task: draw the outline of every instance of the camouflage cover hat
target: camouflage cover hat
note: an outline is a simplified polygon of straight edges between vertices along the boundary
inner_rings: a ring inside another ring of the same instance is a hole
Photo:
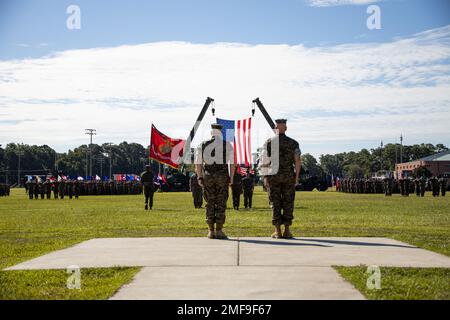
[[[222,130],[223,128],[224,127],[220,124],[215,123],[211,124],[211,128],[213,129]]]
[[[278,124],[286,124],[287,120],[285,119],[277,119],[274,121]]]

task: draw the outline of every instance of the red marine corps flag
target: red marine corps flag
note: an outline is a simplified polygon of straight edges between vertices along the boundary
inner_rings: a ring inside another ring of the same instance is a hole
[[[178,169],[181,160],[183,156],[183,151],[185,140],[179,139],[173,139],[169,137],[157,130],[155,126],[152,124],[151,134],[150,153],[150,158],[173,168]]]

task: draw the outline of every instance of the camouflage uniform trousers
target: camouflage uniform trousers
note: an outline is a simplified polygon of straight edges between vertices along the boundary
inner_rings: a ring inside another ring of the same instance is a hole
[[[272,202],[272,224],[276,226],[283,224],[288,226],[292,225],[294,205],[295,195],[295,191],[294,176],[284,175],[275,175],[273,176],[268,176],[269,190],[269,198]]]
[[[145,205],[149,205],[151,209],[153,206],[153,202],[154,190],[153,185],[146,183],[144,183],[144,191],[145,201]]]
[[[385,196],[392,196],[392,182],[390,181],[385,181],[383,184]]]
[[[57,183],[55,183],[53,187],[54,197],[56,199],[58,199],[58,195],[59,187]]]
[[[424,197],[426,190],[426,183],[424,182],[420,182],[420,193],[421,197]]]
[[[244,188],[243,195],[244,193],[244,207],[247,208],[251,208],[252,206],[253,188]]]
[[[232,190],[233,206],[238,208],[240,205],[240,200],[242,192],[242,186],[239,184],[233,184],[231,187]]]
[[[66,184],[64,182],[60,182],[58,187],[59,189],[59,197],[62,199],[64,199],[64,197],[66,189]]]
[[[421,192],[420,187],[420,182],[418,181],[414,181],[414,189],[416,196],[420,197]]]
[[[192,188],[192,193],[194,205],[195,208],[200,208],[203,204],[203,191],[201,187],[194,187],[196,188]]]
[[[442,180],[439,181],[439,186],[441,193],[442,196],[445,196],[446,195],[447,187],[447,180],[442,179]],[[439,194],[439,191],[438,192]]]
[[[28,186],[28,193],[30,201],[32,198],[33,200],[34,192],[34,186],[30,183]]]
[[[206,222],[208,225],[217,224],[224,224],[226,219],[225,214],[228,196],[228,191],[229,177],[222,174],[220,176],[219,174],[213,175],[205,174],[203,182],[204,184],[203,191],[203,195],[206,202]]]
[[[37,199],[39,198],[40,190],[40,188],[39,184],[35,184],[34,189],[34,198]]]

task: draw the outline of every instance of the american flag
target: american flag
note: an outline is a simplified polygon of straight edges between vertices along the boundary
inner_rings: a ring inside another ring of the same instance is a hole
[[[240,120],[228,120],[217,118],[217,123],[223,125],[222,133],[224,140],[229,142],[233,145],[234,151],[234,158],[235,164],[242,164],[249,167],[252,163],[251,140],[251,118]]]
[[[254,174],[254,170],[250,167],[240,166],[238,167],[238,171],[239,171],[241,175],[246,176],[249,174]]]

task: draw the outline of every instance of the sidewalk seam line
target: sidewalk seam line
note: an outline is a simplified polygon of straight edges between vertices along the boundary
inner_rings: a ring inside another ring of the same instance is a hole
[[[240,266],[240,238],[238,238],[237,251],[237,266]]]

